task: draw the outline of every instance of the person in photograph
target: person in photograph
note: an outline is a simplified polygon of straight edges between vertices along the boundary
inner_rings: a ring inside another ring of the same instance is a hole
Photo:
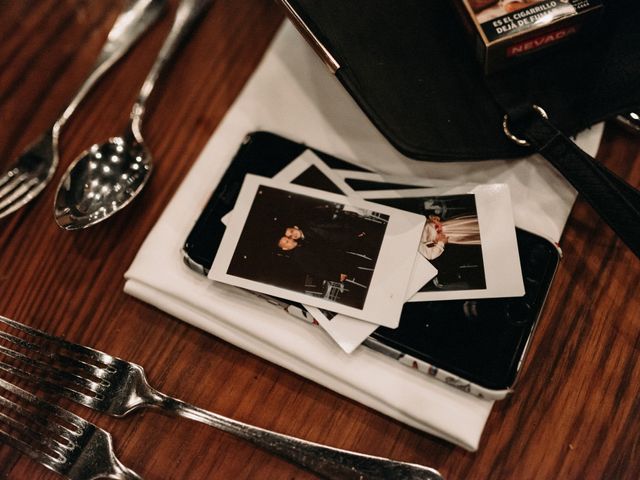
[[[473,215],[465,215],[452,218],[442,221],[440,217],[435,215],[429,215],[423,231],[421,241],[419,247],[419,251],[423,256],[429,260],[434,260],[443,254],[447,244],[468,245],[480,245],[480,231],[477,217]]]
[[[386,224],[368,220],[351,212],[340,211],[328,218],[308,220],[303,224],[291,224],[285,228],[277,243],[278,252],[289,260],[292,271],[303,271],[315,281],[317,291],[322,291],[325,297],[356,308],[361,308],[365,301],[384,235]]]
[[[300,268],[317,279],[342,282],[349,278],[355,278],[355,270],[360,266],[364,265],[372,268],[375,261],[372,242],[367,237],[367,232],[362,225],[343,215],[339,215],[335,220],[323,222],[311,223],[302,227],[295,225],[287,226],[277,244],[279,249],[287,254]]]

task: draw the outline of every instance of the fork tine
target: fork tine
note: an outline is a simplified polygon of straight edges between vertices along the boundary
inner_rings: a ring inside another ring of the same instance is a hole
[[[79,378],[91,383],[86,384],[82,383],[85,388],[90,388],[93,384],[98,385],[98,383],[84,376],[89,375],[94,377],[99,380],[103,380],[107,376],[108,372],[104,369],[86,363],[79,360],[56,354],[43,354],[37,351],[31,356],[26,355],[18,351],[0,344],[0,354],[13,358],[29,366],[43,371],[53,376],[60,377],[60,380],[74,381]],[[0,338],[11,341],[11,336],[0,331]],[[57,365],[61,363],[62,369]],[[44,361],[40,359],[44,357]]]
[[[17,175],[18,175],[20,171],[18,167],[14,167],[3,175],[0,179],[0,188],[12,179]]]
[[[42,465],[72,480],[79,480],[89,478],[110,478],[142,480],[137,474],[123,465],[115,455],[110,434],[65,409],[41,400],[34,395],[0,378],[0,407],[4,407],[4,411],[0,411],[0,439],[38,462]],[[8,398],[3,391],[18,399],[19,404]],[[11,415],[19,417],[13,419]]]
[[[31,394],[10,383],[0,379],[0,387],[18,398],[30,408],[26,408],[10,399],[0,392],[0,406],[5,407],[0,414],[0,425],[5,427],[0,429],[3,438],[13,438],[12,444],[25,453],[39,460],[60,463],[64,462],[66,454],[75,448],[74,438],[81,436],[84,428],[82,419],[60,408],[43,401]],[[69,425],[64,425],[60,420]]]
[[[46,466],[49,463],[53,461],[60,461],[59,457],[55,457],[36,449],[29,444],[0,429],[0,441],[9,445],[41,464]]]
[[[17,367],[0,361],[0,370],[11,374],[28,381],[36,385],[38,389],[54,394],[62,395],[78,403],[85,405],[90,406],[94,400],[103,398],[99,390],[105,385],[61,371],[48,371],[46,379],[39,375],[35,375]],[[83,392],[82,390],[93,393],[93,396]]]
[[[4,186],[0,192],[0,217],[5,216],[27,203],[39,190],[41,183],[37,178],[32,178],[26,182],[22,181],[23,176],[20,176],[14,181]]]
[[[63,443],[45,434],[53,434],[66,439],[65,435],[69,435],[69,430],[66,430],[61,424],[47,422],[45,417],[41,414],[37,414],[25,409],[18,404],[9,400],[0,394],[0,405],[11,411],[19,417],[21,421],[0,411],[0,424],[10,427],[9,430],[13,431],[15,436],[20,436],[23,441],[28,441],[32,447],[38,446],[48,450],[62,457],[64,450],[72,448],[71,442]],[[25,418],[30,423],[37,423],[36,428],[30,428],[26,426]],[[78,432],[73,432],[74,435],[78,435]]]
[[[0,177],[0,187],[1,187],[6,184],[9,180],[13,179],[15,176],[20,174],[20,170],[18,167],[14,167],[6,173]]]
[[[69,424],[81,429],[88,425],[88,422],[74,414],[62,408],[39,399],[39,398],[23,389],[1,378],[0,379],[0,388],[5,390],[27,402],[27,404],[32,406],[40,411],[49,413]],[[74,435],[79,435],[79,431],[66,428],[64,429]]]
[[[1,322],[31,336],[27,339],[21,338],[0,330],[0,339],[18,347],[17,349],[10,345],[0,344],[0,355],[11,360],[10,364],[6,361],[0,361],[0,370],[27,381],[34,385],[41,391],[64,396],[80,404],[91,407],[105,398],[103,394],[110,384],[108,377],[116,371],[111,365],[95,360],[96,356],[113,360],[114,358],[91,349],[65,341],[4,317],[0,316]],[[75,351],[80,352],[80,357],[90,355],[88,363],[77,357]],[[59,350],[70,351],[72,355],[66,355]],[[26,350],[23,354],[19,349]]]
[[[45,361],[29,359],[26,355],[20,354],[14,350],[0,345],[0,353],[16,358],[16,353],[22,359],[27,359],[31,361],[37,361],[42,368],[54,366],[54,362],[61,364],[65,369],[82,374],[89,374],[101,380],[112,371],[107,364],[100,362],[89,363],[77,358],[62,354],[58,350],[54,350],[50,348],[46,350],[43,348],[51,345],[41,345],[33,343],[0,330],[0,339],[9,342],[34,354],[37,357],[42,357]],[[60,347],[57,343],[52,344]]]
[[[39,339],[45,340],[52,344],[59,346],[72,353],[85,355],[90,359],[101,363],[108,367],[109,364],[114,362],[115,357],[89,347],[70,342],[58,337],[46,333],[0,315],[0,322]]]
[[[23,172],[16,168],[7,173],[0,181],[0,200],[10,197],[15,190],[21,185],[25,183],[24,180],[28,178],[27,172]]]

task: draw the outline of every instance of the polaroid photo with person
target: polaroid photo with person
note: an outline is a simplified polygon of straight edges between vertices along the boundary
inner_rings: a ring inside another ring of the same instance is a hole
[[[416,256],[406,255],[407,251],[417,251],[425,221],[423,216],[345,196],[252,175],[247,175],[210,272],[209,277],[215,280],[393,328],[397,327]]]

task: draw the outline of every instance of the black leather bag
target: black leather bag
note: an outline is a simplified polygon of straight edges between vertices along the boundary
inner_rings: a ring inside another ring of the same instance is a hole
[[[602,16],[589,34],[538,55],[534,60],[488,76],[484,75],[471,47],[458,14],[450,0],[366,0],[279,0],[299,28],[376,126],[400,152],[412,158],[444,161],[518,157],[537,151],[546,157],[573,185],[640,258],[640,193],[577,147],[568,137],[600,121],[640,105],[640,0],[612,0],[607,2]],[[505,127],[514,138],[505,135]]]

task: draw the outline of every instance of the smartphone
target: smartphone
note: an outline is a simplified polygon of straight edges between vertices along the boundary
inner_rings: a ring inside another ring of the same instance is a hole
[[[457,388],[480,397],[492,399],[502,399],[512,390],[530,342],[561,256],[559,248],[549,240],[517,228],[518,247],[525,286],[524,297],[471,300],[461,300],[405,303],[399,327],[395,329],[380,327],[365,341],[363,345]],[[183,258],[186,265],[206,276],[226,228],[221,219],[232,210],[245,175],[249,173],[272,177],[309,147],[267,132],[257,132],[247,136],[184,243]],[[343,170],[367,171],[360,167],[318,151],[312,150],[331,168]],[[282,306],[290,313],[307,321],[312,320],[302,305],[278,298],[267,299]],[[398,184],[385,184],[381,182],[374,186],[370,181],[359,184],[351,183],[353,189],[398,188]]]

